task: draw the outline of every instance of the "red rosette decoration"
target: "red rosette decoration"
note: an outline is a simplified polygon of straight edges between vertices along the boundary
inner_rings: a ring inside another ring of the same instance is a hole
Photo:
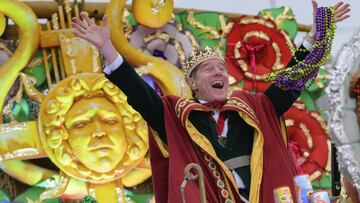
[[[243,80],[244,82],[243,90],[263,92],[270,84],[270,83],[264,81],[264,76],[267,74],[277,70],[285,68],[292,56],[289,46],[295,46],[286,32],[282,30],[277,30],[275,23],[271,20],[258,17],[248,16],[243,16],[233,21],[234,25],[227,37],[226,61],[230,76],[235,79],[230,81],[231,85]]]
[[[302,172],[310,175],[311,180],[320,179],[323,172],[331,172],[331,162],[330,155],[331,143],[329,133],[325,121],[317,111],[308,111],[304,103],[297,101],[284,115],[287,130],[288,142],[292,152],[298,158],[298,162],[302,170]]]

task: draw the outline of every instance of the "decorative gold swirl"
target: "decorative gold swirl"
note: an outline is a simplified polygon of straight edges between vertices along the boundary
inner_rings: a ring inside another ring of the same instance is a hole
[[[311,112],[311,116],[316,119],[319,123],[321,127],[328,136],[330,137],[328,128],[325,121],[318,112]]]
[[[257,37],[266,41],[269,41],[270,39],[270,38],[265,32],[259,31],[252,31],[247,33],[243,36],[245,42],[246,40],[247,42],[248,38],[253,37]]]
[[[133,27],[129,22],[127,18],[129,17],[127,16],[131,16],[130,15],[129,11],[125,8],[124,7],[122,19],[123,27],[125,34],[125,35],[128,39],[130,35],[133,31]]]
[[[186,57],[186,55],[181,43],[179,41],[175,40],[174,39],[174,44],[175,48],[179,55],[180,64],[181,63],[183,63],[185,61]]]
[[[239,24],[246,24],[255,23],[263,25],[270,28],[274,28],[276,26],[270,22],[264,19],[260,18],[255,18],[251,16],[246,16],[248,17],[241,18],[241,21],[240,19]]]
[[[38,46],[40,33],[40,29],[37,23],[37,18],[33,11],[25,4],[17,0],[0,0],[0,12],[12,19],[19,28],[19,36],[20,42],[17,49],[13,55],[0,69],[0,79],[2,87],[0,93],[0,109],[4,108],[3,107],[5,98],[8,92],[13,84],[19,73],[28,63],[30,61]],[[0,118],[2,118],[2,113],[0,110]],[[2,123],[1,119],[0,123]]]
[[[271,13],[272,12],[262,12],[263,18],[268,19],[270,19],[274,21],[278,28],[280,28],[285,22],[285,20],[295,20],[295,16],[290,15],[290,8],[288,7],[284,7],[284,9],[282,13],[281,13],[274,19]]]
[[[32,77],[28,76],[24,73],[20,73],[20,78],[22,83],[23,83],[26,94],[30,97],[29,98],[35,101],[40,103],[43,101],[44,95],[40,92],[33,86],[36,82],[36,79]]]
[[[280,48],[277,43],[273,42],[272,41],[272,46],[275,51],[276,54],[275,61],[272,67],[272,70],[279,70],[283,68],[285,67],[283,66],[285,65],[281,64],[281,52]]]
[[[158,30],[158,31],[154,33],[144,37],[144,42],[147,43],[150,41],[154,40],[155,39],[161,39],[165,41],[166,42],[168,42],[170,39],[170,35],[166,33],[162,33],[162,32]]]
[[[231,30],[233,26],[233,23],[231,22],[226,23],[225,17],[224,15],[220,15],[219,17],[220,25],[221,23],[220,31],[214,28],[205,25],[195,19],[194,12],[193,10],[189,10],[187,20],[190,25],[198,29],[200,29],[209,34],[211,35],[207,37],[210,39],[220,39],[226,36]]]
[[[55,188],[48,189],[40,195],[40,202],[41,202],[46,199],[58,197],[64,193],[70,181],[70,178],[65,174],[61,172],[60,175],[58,182],[58,183]]]
[[[308,149],[312,149],[314,145],[313,142],[310,132],[309,128],[306,126],[307,125],[301,122],[299,125],[306,138],[308,147],[310,148]]]
[[[193,49],[195,49],[199,48],[199,45],[194,35],[189,31],[185,31],[185,35],[189,38],[193,46]]]
[[[23,149],[19,149],[12,152],[9,152],[1,156],[0,157],[0,162],[7,160],[12,160],[12,159],[28,157],[35,156],[39,154],[38,150],[34,148],[25,148]]]

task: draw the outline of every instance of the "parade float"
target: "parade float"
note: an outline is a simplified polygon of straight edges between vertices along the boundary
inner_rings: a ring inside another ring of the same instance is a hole
[[[101,24],[101,17],[106,14],[110,24],[112,40],[117,50],[160,95],[171,94],[191,98],[191,94],[180,67],[181,62],[196,48],[208,46],[220,49],[224,54],[229,71],[230,90],[238,89],[251,92],[262,92],[271,84],[264,79],[267,74],[285,68],[296,48],[293,41],[298,31],[307,32],[310,27],[298,25],[290,8],[263,9],[255,16],[191,10],[174,9],[173,1],[133,1],[131,7],[123,0],[112,0],[108,3],[53,1],[35,1],[1,0],[0,5],[0,31],[1,36],[0,59],[0,120],[0,202],[18,201],[23,202],[54,202],[78,200],[86,202],[143,202],[152,201],[151,172],[148,151],[147,125],[140,115],[127,104],[125,95],[104,77],[101,70],[105,64],[101,54],[94,46],[75,36],[70,22],[73,16],[78,17],[81,11],[87,11],[96,23]],[[320,69],[318,77],[303,90],[299,99],[284,116],[288,134],[288,141],[303,173],[309,174],[314,188],[332,191],[331,135],[322,111],[316,104],[316,100],[323,94],[330,75],[326,69]],[[359,161],[346,155],[340,155],[340,165],[359,190]],[[359,95],[358,76],[353,85],[354,94]],[[338,152],[342,154],[347,147],[338,147]],[[346,143],[340,139],[337,143]]]

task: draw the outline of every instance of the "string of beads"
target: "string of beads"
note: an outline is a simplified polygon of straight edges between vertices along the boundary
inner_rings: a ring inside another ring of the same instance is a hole
[[[316,27],[315,42],[309,50],[303,49],[298,49],[297,51],[305,52],[310,51],[303,61],[298,60],[295,56],[295,50],[293,47],[291,50],[293,57],[295,61],[295,65],[279,70],[273,72],[267,75],[265,78],[266,81],[275,81],[275,85],[279,87],[284,90],[289,90],[293,89],[299,91],[304,88],[305,84],[309,79],[313,80],[316,78],[319,68],[330,60],[331,56],[331,49],[336,27],[334,20],[334,13],[335,11],[333,7],[321,7],[316,10],[315,21]]]

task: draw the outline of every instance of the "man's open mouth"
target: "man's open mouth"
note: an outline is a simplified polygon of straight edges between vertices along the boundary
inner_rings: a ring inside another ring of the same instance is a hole
[[[214,88],[218,89],[222,89],[224,86],[224,85],[223,81],[215,81],[211,83],[211,86]]]

